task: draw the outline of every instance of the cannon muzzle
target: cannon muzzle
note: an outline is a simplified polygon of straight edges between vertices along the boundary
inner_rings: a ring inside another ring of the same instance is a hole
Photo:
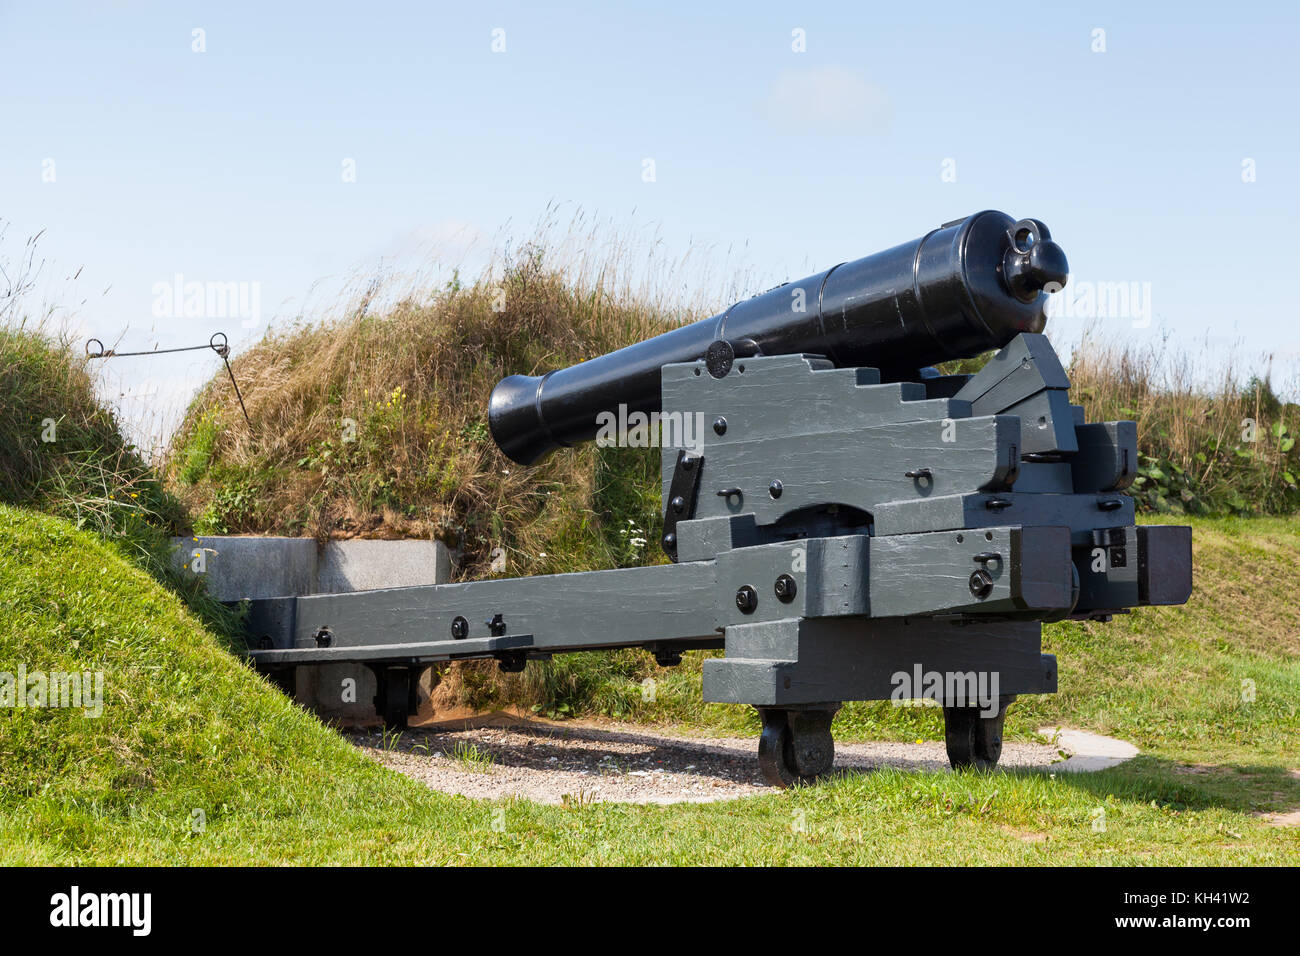
[[[715,342],[713,360],[732,355],[816,354],[841,367],[868,366],[880,369],[885,382],[917,378],[920,368],[1002,347],[1018,334],[1043,330],[1047,295],[1063,287],[1068,277],[1067,259],[1042,222],[1034,219],[1015,220],[1002,212],[984,211],[943,226],[915,240],[778,287],[735,304],[722,313],[576,365],[537,376],[512,375],[499,382],[489,398],[489,427],[496,443],[509,458],[523,465],[535,464],[555,448],[591,440],[597,434],[600,413],[661,411],[660,369],[665,365],[705,359]]]

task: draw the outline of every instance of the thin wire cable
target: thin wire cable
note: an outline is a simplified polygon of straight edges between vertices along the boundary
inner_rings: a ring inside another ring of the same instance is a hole
[[[225,333],[217,332],[211,336],[208,344],[195,346],[130,352],[119,352],[105,349],[102,341],[96,338],[87,339],[85,350],[87,359],[101,359],[165,354],[210,349],[221,357],[251,434],[253,428],[238,385],[228,358],[230,351]],[[92,351],[92,343],[98,346],[98,351]],[[221,340],[220,344],[216,343],[219,336]]]

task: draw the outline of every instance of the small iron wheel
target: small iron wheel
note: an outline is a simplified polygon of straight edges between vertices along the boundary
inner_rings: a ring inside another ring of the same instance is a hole
[[[1000,759],[1007,706],[1011,701],[1003,698],[999,703],[998,712],[993,716],[983,716],[981,706],[944,707],[946,749],[952,769],[972,768],[985,772],[993,770]]]
[[[776,708],[759,708],[763,726],[759,742],[759,767],[766,781],[773,786],[787,788],[797,783],[811,783],[832,768],[834,756],[834,744],[830,729],[835,710],[788,710]]]

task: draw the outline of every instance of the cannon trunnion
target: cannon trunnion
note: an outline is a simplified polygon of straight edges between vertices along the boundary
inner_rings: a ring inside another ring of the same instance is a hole
[[[507,670],[559,652],[643,645],[668,664],[691,648],[722,648],[726,654],[704,661],[704,699],[755,706],[763,717],[758,759],[766,778],[778,786],[815,778],[833,765],[832,717],[843,701],[928,698],[944,708],[947,748],[953,766],[992,767],[998,760],[1005,709],[1018,695],[1056,691],[1056,660],[1041,652],[1041,623],[1069,618],[1103,620],[1137,606],[1184,603],[1191,592],[1191,529],[1137,524],[1127,488],[1137,473],[1136,430],[1132,422],[1085,423],[1060,363],[1039,328],[1014,328],[1028,309],[1041,309],[1042,286],[1014,271],[1015,231],[1001,248],[969,255],[988,269],[949,294],[955,314],[972,315],[956,291],[984,290],[978,314],[989,318],[993,284],[1011,301],[1011,323],[987,322],[1003,347],[977,375],[945,376],[923,368],[902,379],[897,368],[845,363],[846,340],[832,337],[839,358],[812,350],[816,335],[788,353],[722,338],[689,346],[690,357],[659,366],[652,433],[662,439],[663,548],[671,563],[649,567],[259,601],[249,617],[251,655],[260,667],[278,673],[305,663],[356,662],[376,670],[389,723],[405,722],[411,672],[437,661],[493,657]],[[534,397],[502,415],[518,458],[552,445],[544,379],[530,383]],[[913,334],[902,365],[928,354],[929,327]],[[571,434],[587,434],[586,416],[594,407],[569,403]],[[1040,272],[1054,267],[1045,228],[1030,219],[1044,254]],[[978,350],[988,337],[974,336],[964,347]],[[646,395],[637,370],[633,391]],[[596,391],[613,398],[607,380]]]

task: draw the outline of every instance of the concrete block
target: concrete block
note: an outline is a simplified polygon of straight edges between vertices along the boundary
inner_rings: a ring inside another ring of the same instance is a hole
[[[205,576],[210,594],[223,602],[315,593],[318,561],[316,543],[310,538],[203,536],[198,538],[174,538],[177,549],[172,556],[175,566]]]
[[[447,583],[451,580],[451,559],[446,545],[439,541],[415,540],[379,540],[353,539],[329,542],[320,557],[317,575],[316,593],[346,593],[356,591]]]
[[[452,562],[447,546],[439,541],[415,540],[353,540],[330,542],[321,553],[313,539],[282,537],[205,536],[194,538],[173,538],[175,567],[205,576],[210,594],[223,601],[359,591],[446,583],[451,580]]]

